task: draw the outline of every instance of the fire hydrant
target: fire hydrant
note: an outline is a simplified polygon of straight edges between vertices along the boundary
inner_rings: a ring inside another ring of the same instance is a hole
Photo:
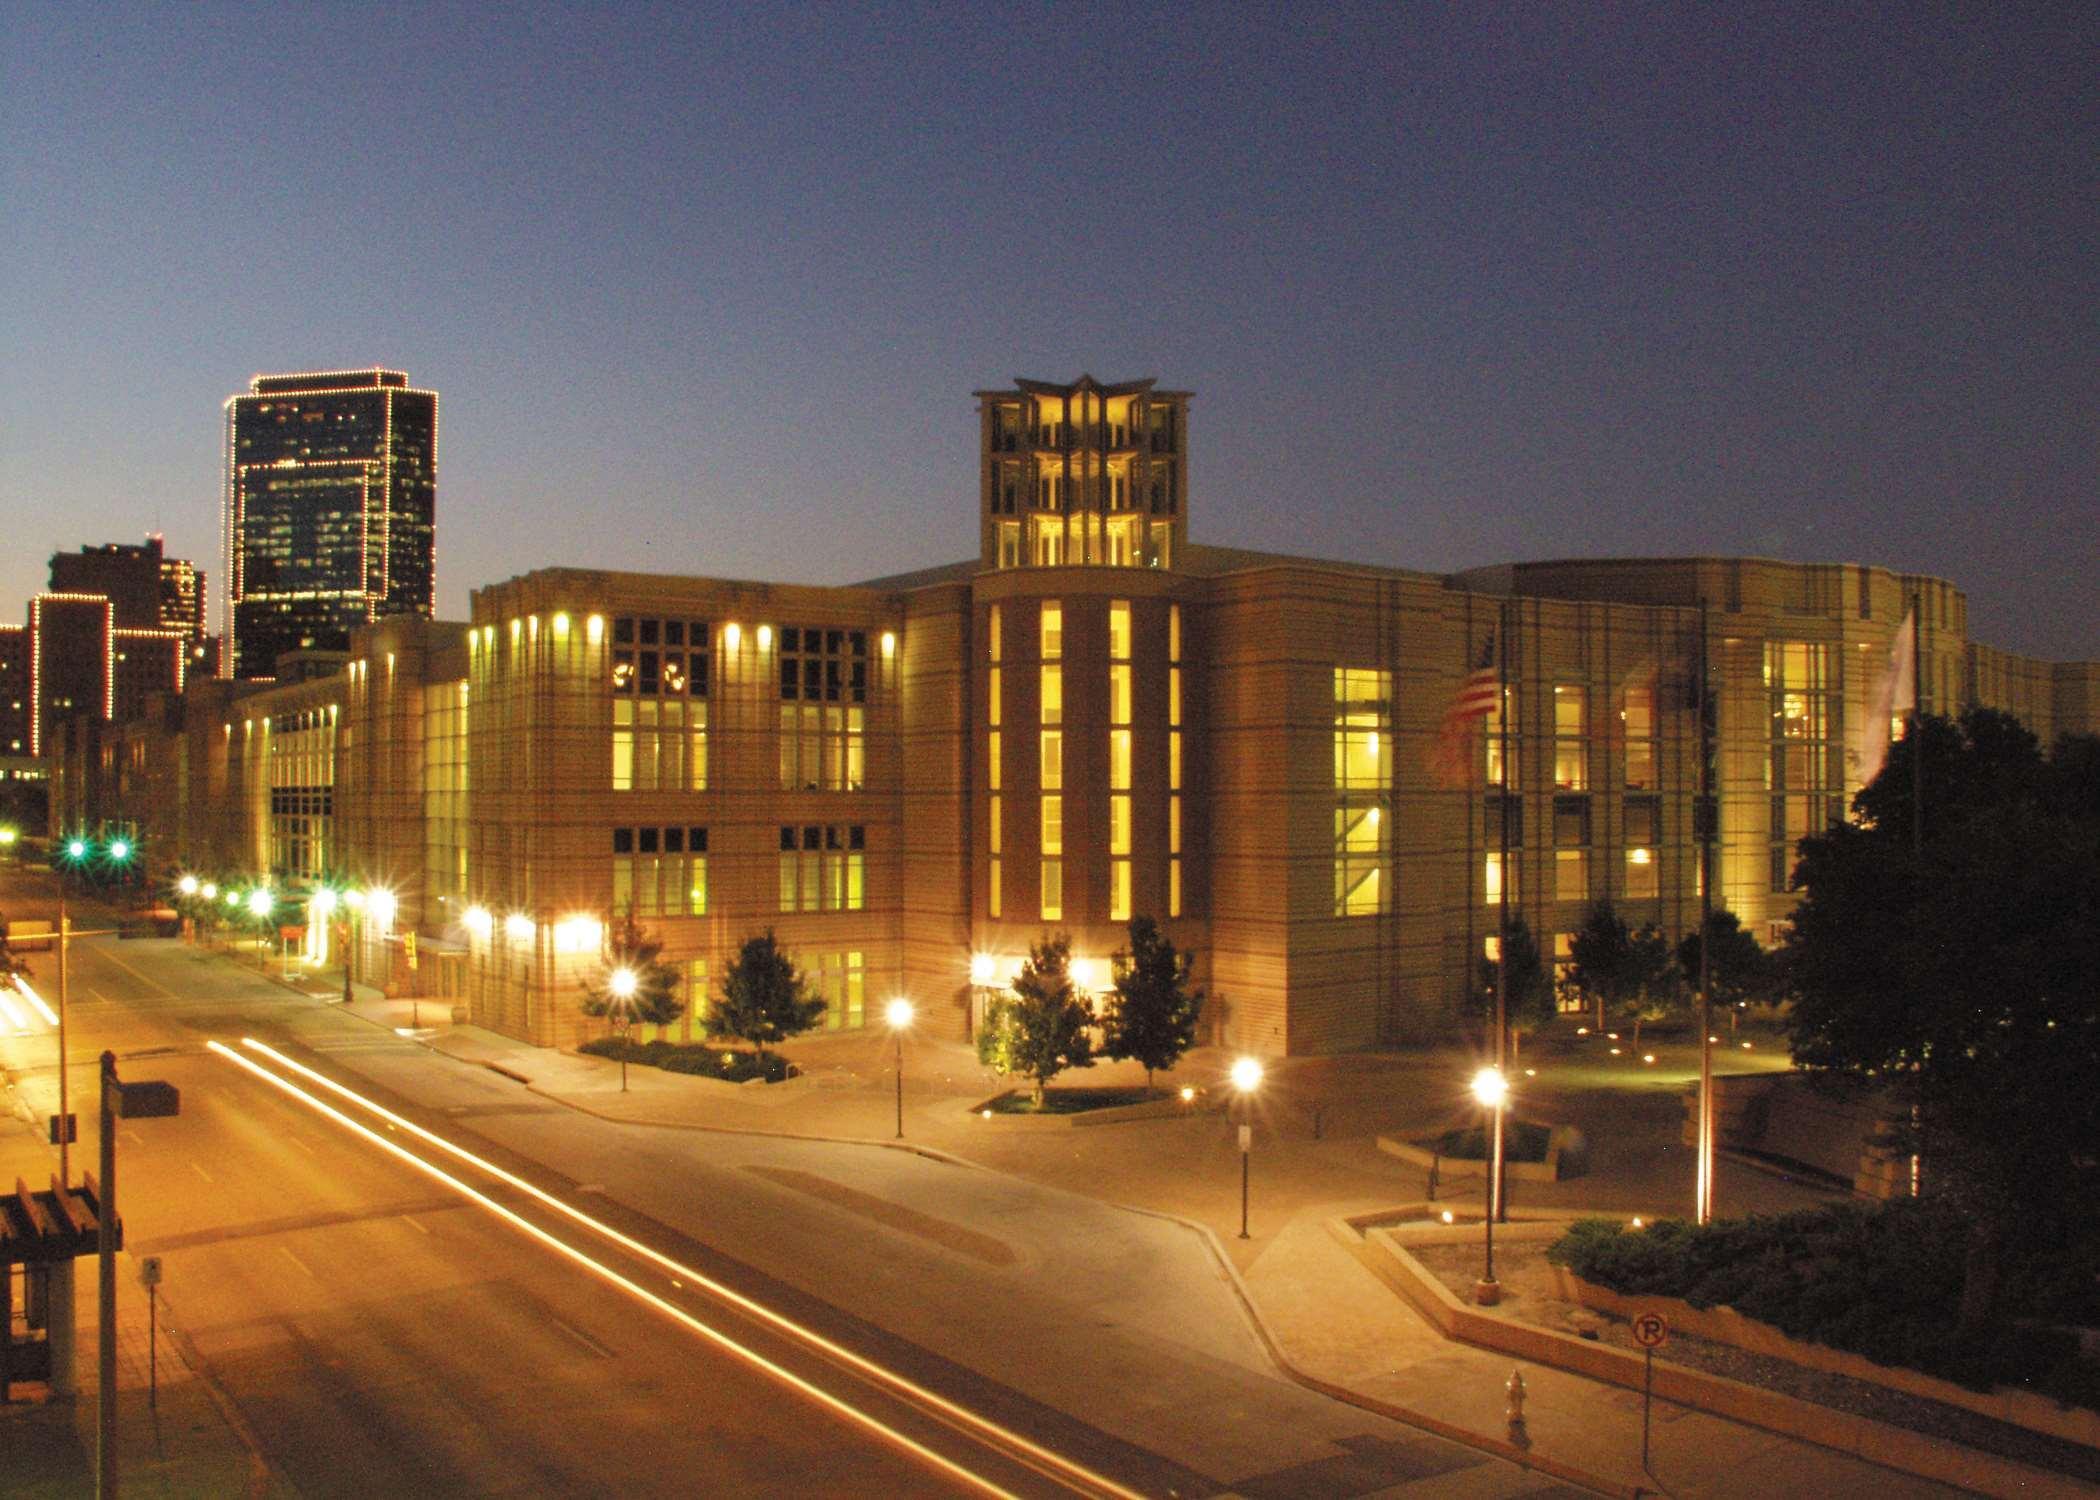
[[[1511,1428],[1521,1427],[1525,1421],[1524,1410],[1526,1386],[1520,1369],[1513,1369],[1505,1388],[1506,1396],[1505,1419]]]

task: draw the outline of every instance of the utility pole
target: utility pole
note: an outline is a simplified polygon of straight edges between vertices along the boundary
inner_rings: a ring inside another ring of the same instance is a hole
[[[61,872],[58,920],[58,1009],[59,1139],[62,1189],[70,1191],[70,1144],[72,1120],[70,1105],[67,1036],[69,949],[70,935],[64,876]]]
[[[117,1344],[116,1271],[117,1195],[115,1133],[112,1093],[118,1087],[115,1053],[105,1050],[101,1056],[100,1132],[101,1193],[97,1216],[99,1271],[99,1384],[97,1430],[97,1500],[117,1500],[119,1493],[116,1450],[116,1350]]]

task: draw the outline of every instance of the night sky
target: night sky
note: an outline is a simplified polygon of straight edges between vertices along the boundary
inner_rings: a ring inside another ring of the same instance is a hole
[[[1194,539],[1440,570],[1539,556],[1717,553],[1871,562],[1954,578],[1981,640],[2050,657],[2100,658],[2100,243],[2100,7],[1043,6],[674,8],[0,7],[1,619],[18,619],[53,550],[161,532],[220,583],[223,401],[257,372],[385,364],[440,392],[439,613],[464,618],[469,588],[554,563],[838,583],[974,554],[975,388],[1089,373],[1193,389],[1191,511]]]

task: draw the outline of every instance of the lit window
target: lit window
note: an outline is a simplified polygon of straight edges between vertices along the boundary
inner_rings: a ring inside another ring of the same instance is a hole
[[[1062,853],[1062,798],[1057,796],[1046,796],[1041,799],[1041,834],[1040,851],[1045,855],[1058,855]]]
[[[1131,657],[1131,607],[1128,600],[1115,600],[1110,602],[1108,615],[1109,631],[1109,656],[1112,661],[1128,661]]]
[[[1045,665],[1040,668],[1040,708],[1041,722],[1048,726],[1062,723],[1062,668],[1056,665]]]
[[[1131,784],[1132,737],[1129,729],[1116,729],[1109,733],[1109,785],[1112,790],[1128,791]]]
[[[1040,787],[1047,791],[1061,790],[1063,784],[1062,770],[1063,766],[1063,733],[1059,730],[1045,730],[1040,732]]]
[[[1061,603],[1054,601],[1044,601],[1041,606],[1040,617],[1040,655],[1045,661],[1059,659],[1062,654],[1062,614]]]
[[[1041,862],[1041,918],[1048,922],[1062,919],[1062,865],[1060,860],[1046,859]]]
[[[1555,850],[1555,899],[1562,901],[1579,901],[1588,899],[1588,877],[1587,852],[1582,849],[1559,848]]]
[[[1380,806],[1341,806],[1335,808],[1335,916],[1375,915],[1386,909],[1385,848],[1385,822]]]

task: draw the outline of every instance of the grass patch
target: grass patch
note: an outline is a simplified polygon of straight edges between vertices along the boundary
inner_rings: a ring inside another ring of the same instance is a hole
[[[1166,1099],[1174,1096],[1164,1090],[1133,1087],[1046,1088],[1042,1105],[1038,1108],[1026,1090],[1005,1093],[978,1107],[996,1114],[1021,1115],[1067,1115],[1120,1107]]]
[[[1506,1120],[1504,1134],[1504,1161],[1543,1163],[1546,1159],[1551,1137],[1551,1126],[1519,1120]],[[1490,1151],[1490,1133],[1485,1125],[1452,1129],[1421,1142],[1422,1146],[1445,1157],[1461,1160],[1485,1161]]]
[[[745,1050],[694,1043],[676,1043],[659,1039],[641,1043],[614,1036],[590,1039],[578,1046],[579,1053],[661,1069],[666,1072],[709,1077],[740,1083],[759,1077],[772,1084],[794,1075],[795,1071],[787,1059],[776,1053],[759,1054]]]
[[[2005,1265],[2004,1314],[1982,1340],[1958,1335],[1952,1313],[1959,1302],[1967,1243],[1967,1223],[1958,1211],[1930,1200],[1896,1200],[1877,1209],[1851,1204],[1701,1225],[1669,1219],[1635,1231],[1616,1219],[1581,1220],[1547,1250],[1548,1260],[1616,1293],[1676,1296],[1698,1308],[1726,1305],[1793,1337],[1985,1390],[1995,1385],[2025,1386],[2070,1404],[2100,1408],[2100,1363],[2080,1356],[2076,1334],[2047,1320],[2086,1322],[2095,1314],[2089,1251],[2084,1275],[2066,1278],[2063,1253]]]

